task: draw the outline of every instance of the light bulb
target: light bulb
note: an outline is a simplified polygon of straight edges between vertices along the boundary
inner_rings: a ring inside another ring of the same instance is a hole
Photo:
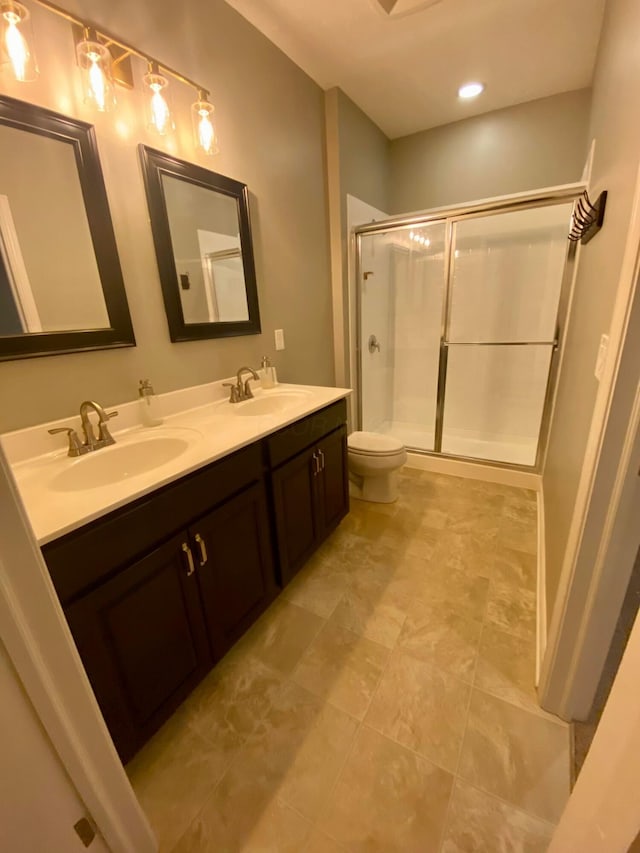
[[[82,72],[86,102],[94,105],[98,111],[103,112],[110,110],[115,104],[115,94],[111,68],[112,58],[108,49],[97,41],[97,37],[88,30],[85,30],[85,38],[77,44],[77,53],[78,63]]]
[[[213,105],[206,100],[207,93],[203,91],[199,91],[199,100],[193,104],[192,110],[195,144],[205,153],[211,155],[218,153],[219,149],[217,143],[217,139],[211,118],[214,111]]]
[[[94,53],[88,55],[90,65],[88,75],[91,89],[97,108],[101,111],[105,111],[106,107],[106,84],[103,72],[98,63],[99,57]]]
[[[461,86],[458,91],[458,96],[462,99],[469,99],[474,98],[481,94],[484,90],[484,84],[477,82],[471,82]]]
[[[166,90],[168,86],[168,81],[166,77],[160,74],[157,63],[150,61],[148,73],[144,77],[144,84],[147,91],[148,100],[147,104],[149,127],[162,136],[173,129],[170,107],[166,97]]]
[[[23,82],[34,80],[38,77],[38,69],[34,54],[30,44],[33,40],[30,30],[29,12],[22,4],[15,2],[0,3],[0,51],[2,64],[6,65],[13,77],[18,81]]]

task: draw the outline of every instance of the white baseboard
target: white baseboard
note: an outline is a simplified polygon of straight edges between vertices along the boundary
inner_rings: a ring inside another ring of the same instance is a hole
[[[546,581],[545,519],[543,490],[541,483],[537,495],[537,596],[536,619],[536,673],[535,680],[536,688],[539,684],[542,663],[546,649],[547,641]]]
[[[486,465],[464,460],[454,459],[408,452],[406,465],[408,467],[447,475],[463,477],[514,486],[538,491],[541,487],[541,476],[533,472],[514,470]]]

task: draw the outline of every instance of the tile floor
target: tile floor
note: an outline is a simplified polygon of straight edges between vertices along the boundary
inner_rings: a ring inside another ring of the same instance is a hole
[[[258,622],[126,768],[165,853],[487,853],[537,853],[545,850],[569,792],[569,727],[538,709],[533,685],[535,658],[536,495],[519,489],[404,469],[401,475],[401,499],[393,506],[353,501],[351,514]]]

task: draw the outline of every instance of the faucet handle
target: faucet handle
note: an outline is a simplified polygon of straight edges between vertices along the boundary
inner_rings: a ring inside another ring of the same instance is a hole
[[[229,402],[236,403],[240,401],[239,393],[237,384],[232,382],[222,382],[223,387],[230,387],[230,397]]]
[[[98,441],[103,442],[105,446],[115,444],[115,440],[108,429],[107,422],[118,415],[118,411],[104,412],[104,419],[101,418],[98,425]]]
[[[83,446],[75,429],[67,427],[57,428],[49,429],[48,433],[52,435],[63,433],[66,433],[68,437],[68,449],[67,456],[74,457],[81,455],[84,451]]]

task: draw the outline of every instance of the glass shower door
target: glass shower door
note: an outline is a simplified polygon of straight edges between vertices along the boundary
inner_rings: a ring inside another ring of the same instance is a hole
[[[572,204],[562,204],[460,220],[454,224],[448,319],[445,344],[446,374],[441,450],[447,454],[529,466],[535,465],[556,330],[559,301],[567,254],[567,237]]]
[[[360,235],[359,290],[359,353],[361,414],[360,421],[363,430],[392,434],[413,450],[434,451],[435,442],[439,360],[446,272],[446,227],[443,221],[414,227]]]

